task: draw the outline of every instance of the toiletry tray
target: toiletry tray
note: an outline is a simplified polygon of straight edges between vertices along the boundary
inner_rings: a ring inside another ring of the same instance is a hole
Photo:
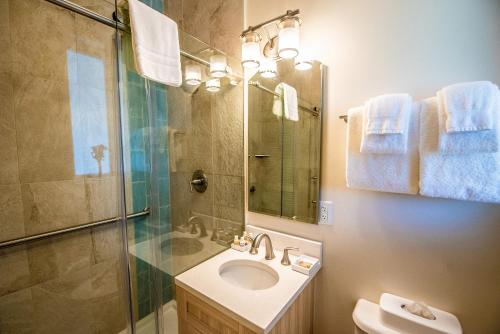
[[[292,269],[301,273],[308,275],[312,275],[316,273],[319,269],[320,265],[319,259],[312,257],[304,255],[300,255],[292,264]],[[303,265],[306,264],[305,266]]]
[[[246,243],[245,246],[235,245],[237,244],[232,243],[231,246],[232,249],[242,252],[249,251],[251,247],[250,243]]]

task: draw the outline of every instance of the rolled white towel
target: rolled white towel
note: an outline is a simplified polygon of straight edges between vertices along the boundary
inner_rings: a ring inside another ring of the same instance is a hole
[[[493,102],[494,102],[492,112],[492,129],[479,131],[455,132],[446,132],[446,114],[443,103],[442,93],[438,91],[438,99],[437,97],[438,107],[439,137],[439,151],[444,154],[469,154],[493,152],[498,152],[500,148],[500,92],[497,92],[497,95]]]
[[[439,95],[446,114],[446,132],[459,132],[488,130],[493,128],[492,110],[495,101],[495,97],[498,93],[498,87],[489,81],[479,81],[475,82],[469,82],[456,84],[445,87],[441,90]]]

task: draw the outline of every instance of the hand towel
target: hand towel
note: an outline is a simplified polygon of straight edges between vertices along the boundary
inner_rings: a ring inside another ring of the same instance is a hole
[[[408,132],[411,110],[405,111],[402,121],[402,133],[374,134],[368,133],[367,129],[369,117],[366,106],[363,111],[363,125],[360,151],[361,153],[376,154],[404,154],[407,152],[408,144]]]
[[[349,110],[348,115],[347,147],[346,154],[347,166],[346,171],[347,187],[352,188],[399,193],[418,194],[418,177],[419,173],[418,169],[419,165],[418,158],[418,109],[416,105],[412,107],[408,132],[408,151],[404,154],[369,154],[361,153],[360,150],[363,116],[363,107],[356,108]]]
[[[279,83],[275,88],[275,93],[279,94],[279,96],[275,96],[273,102],[273,114],[279,117],[284,114],[285,118],[292,121],[299,121],[298,106],[298,101],[297,92],[295,88],[285,83]]]
[[[366,117],[367,117],[365,130],[366,134],[403,134],[405,129],[405,125],[407,121],[408,114],[410,113],[412,106],[412,98],[407,94],[389,94],[387,95],[383,95],[370,99],[366,104]]]
[[[500,147],[500,93],[499,91],[493,103],[492,116],[492,129],[490,130],[458,132],[446,132],[446,114],[443,103],[442,93],[438,91],[438,99],[437,97],[438,109],[439,137],[439,149],[442,154],[466,154],[492,152],[498,152]]]
[[[283,86],[282,84],[278,84],[275,88],[275,93],[276,93],[273,98],[273,105],[272,110],[274,115],[275,115],[279,118],[283,116]]]
[[[133,48],[136,68],[139,74],[148,79],[168,85],[177,87],[182,84],[182,78],[180,56],[180,50],[177,24],[169,18],[137,0],[129,0],[130,25],[131,25]]]
[[[446,155],[439,152],[438,98],[423,100],[421,113],[420,152],[420,194],[424,196],[448,198],[473,201],[500,203],[500,153],[481,153],[462,155]]]
[[[498,91],[498,87],[490,82],[486,81],[479,81],[475,82],[469,82],[451,85],[443,88],[440,95],[446,114],[446,132],[476,131],[492,129],[493,125],[492,120],[492,110],[494,99]]]

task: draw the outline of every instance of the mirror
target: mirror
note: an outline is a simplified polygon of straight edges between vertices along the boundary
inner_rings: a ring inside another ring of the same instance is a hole
[[[277,61],[277,72],[275,78],[266,78],[258,72],[248,81],[248,205],[249,211],[282,217],[308,223],[317,223],[318,199],[319,200],[322,103],[322,94],[324,67],[320,62],[314,61],[311,68],[304,70],[297,70],[293,59]],[[293,101],[289,109],[290,113],[286,111],[288,95],[291,90],[283,87],[282,83],[294,88],[297,92],[298,120],[293,115]]]

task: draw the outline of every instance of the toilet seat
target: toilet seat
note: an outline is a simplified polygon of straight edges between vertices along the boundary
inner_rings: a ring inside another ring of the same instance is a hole
[[[370,334],[401,334],[401,333],[387,327],[382,324],[380,320],[380,309],[379,305],[368,301],[364,299],[359,299],[355,307],[353,314],[353,320],[356,325],[362,330]]]

